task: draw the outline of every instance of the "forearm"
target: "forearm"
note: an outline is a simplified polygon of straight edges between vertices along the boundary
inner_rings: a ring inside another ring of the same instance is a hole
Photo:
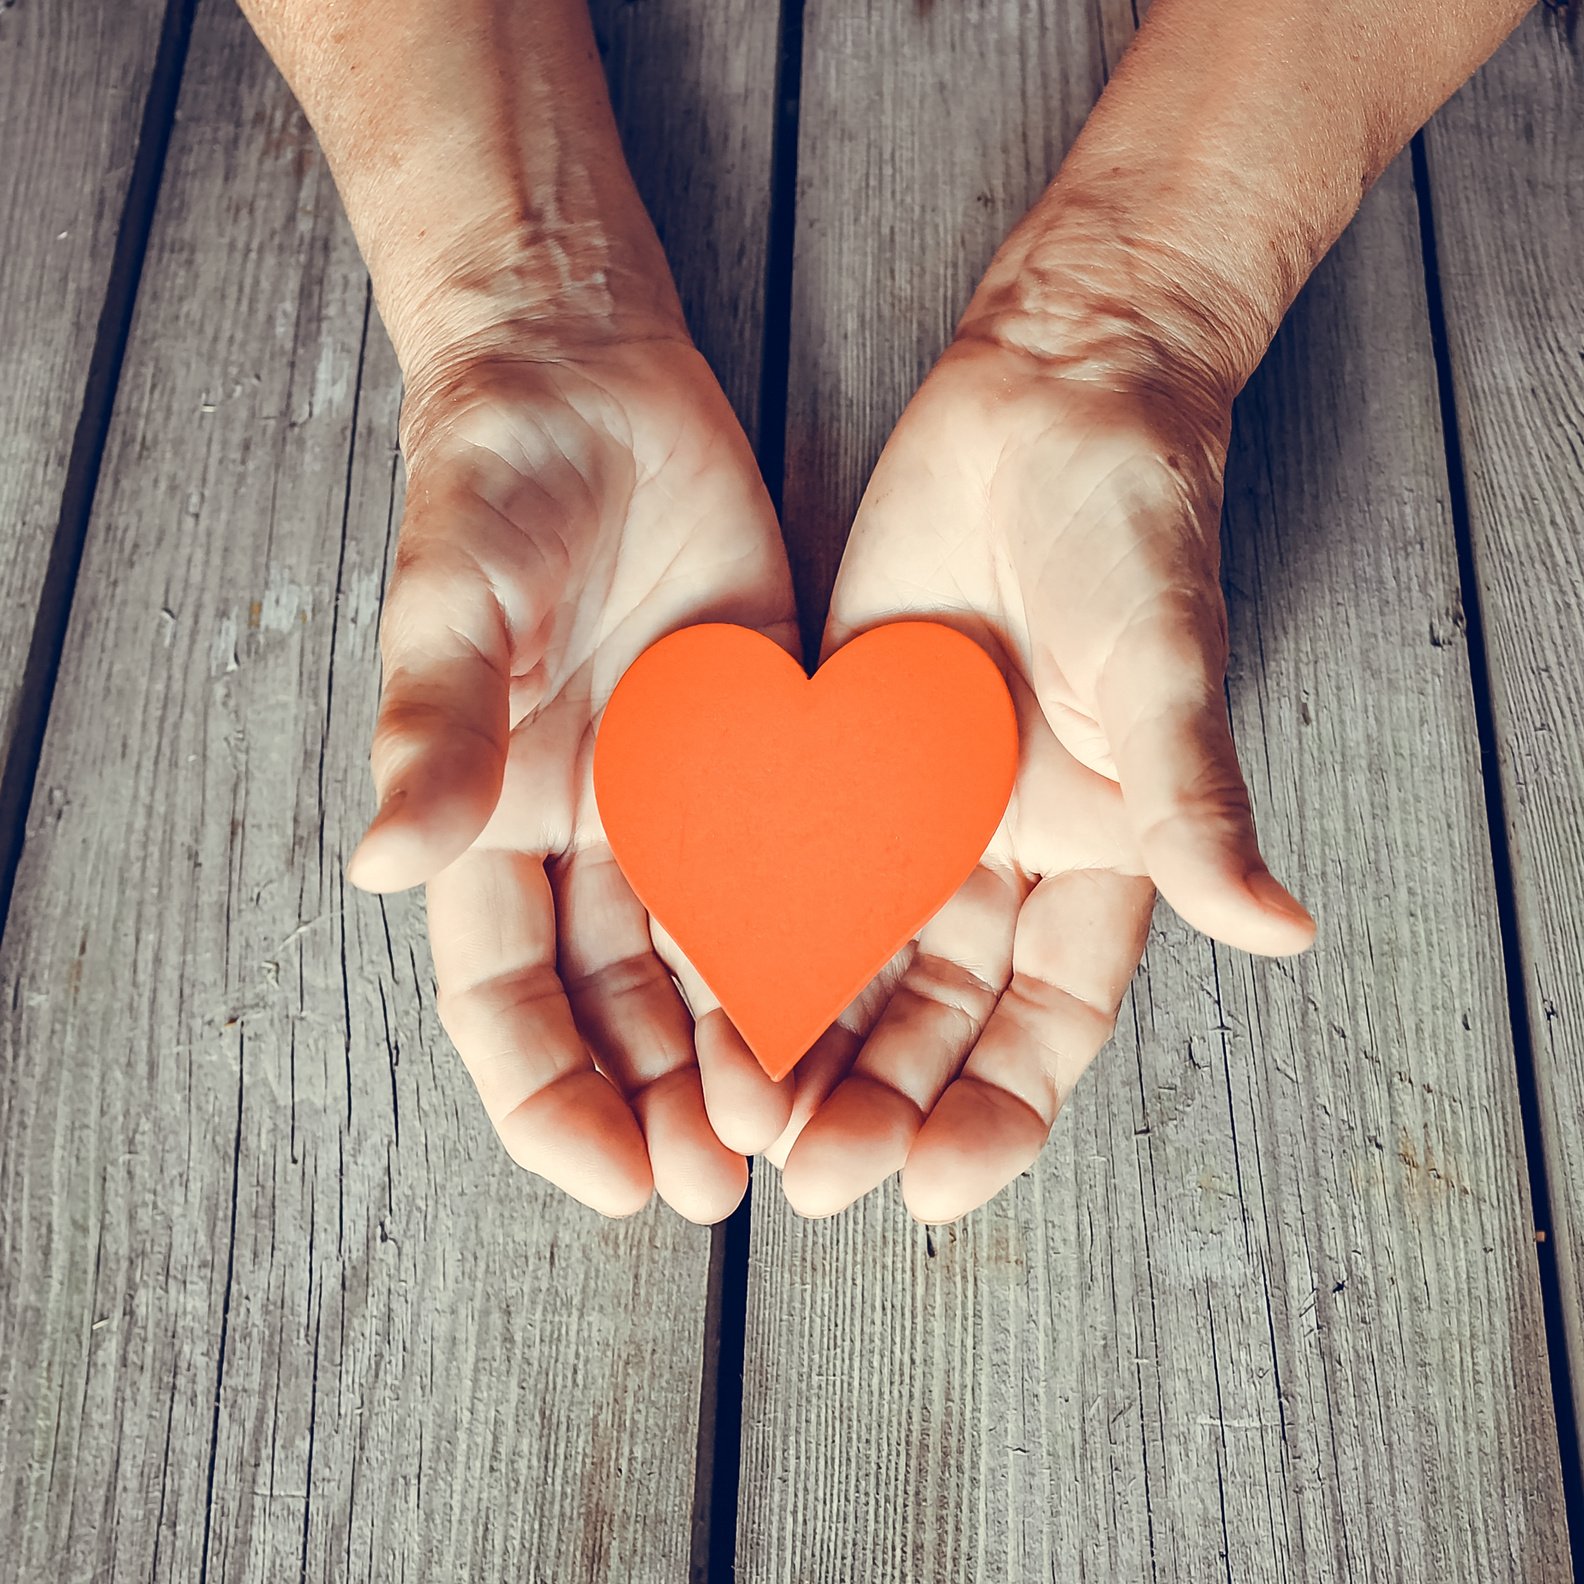
[[[616,321],[642,328],[680,326],[680,313],[660,247],[627,172],[583,0],[277,0],[242,0],[243,8],[299,99],[320,140],[372,275],[376,299],[407,371],[509,325],[520,342],[570,325],[591,334]]]
[[[1120,345],[1125,355],[1177,359],[1219,395],[1234,393],[1252,371],[1302,283],[1351,218],[1368,187],[1428,116],[1490,54],[1527,8],[1529,0],[1442,0],[1428,7],[1379,0],[1155,0],[1139,33],[1052,185],[1003,246],[965,317],[964,327],[1038,350],[1048,341],[1089,348],[1102,361]]]

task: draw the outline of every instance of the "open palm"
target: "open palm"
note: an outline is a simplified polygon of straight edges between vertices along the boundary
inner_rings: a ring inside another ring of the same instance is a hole
[[[786,1122],[786,1092],[769,1083],[669,942],[657,953],[650,918],[617,870],[597,817],[590,772],[594,732],[609,694],[632,659],[664,633],[700,620],[732,620],[794,645],[793,597],[775,518],[745,437],[701,356],[680,339],[605,345],[569,361],[482,362],[423,395],[407,422],[408,501],[381,629],[384,683],[372,758],[381,807],[348,871],[357,884],[382,892],[425,882],[441,1015],[511,1156],[585,1202],[612,1215],[639,1209],[654,1188],[682,1214],[705,1222],[729,1213],[747,1183],[743,1154],[769,1142]]]
[[[1091,378],[1062,374],[989,342],[957,342],[919,391],[884,451],[857,516],[833,597],[826,652],[868,626],[906,614],[924,614],[967,631],[1002,665],[1020,712],[1020,774],[1005,818],[973,875],[804,1062],[793,1119],[773,1150],[791,1203],[806,1214],[835,1213],[900,1168],[905,1202],[923,1220],[949,1220],[985,1201],[1033,1161],[1079,1076],[1108,1038],[1144,943],[1157,883],[1187,920],[1228,943],[1263,952],[1299,951],[1313,938],[1310,918],[1269,875],[1259,855],[1224,710],[1225,625],[1216,569],[1224,417]]]

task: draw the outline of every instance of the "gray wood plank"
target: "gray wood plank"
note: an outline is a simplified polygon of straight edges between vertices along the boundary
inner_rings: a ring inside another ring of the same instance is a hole
[[[203,0],[0,964],[0,1486],[1,1578],[681,1579],[689,1567],[710,1235],[657,1207],[626,1224],[605,1223],[506,1162],[437,1023],[420,902],[350,892],[340,872],[370,806],[365,756],[376,691],[375,625],[401,492],[395,446],[399,372],[368,307],[367,283],[312,136],[232,5]],[[610,10],[606,35],[641,181],[680,248],[699,328],[737,393],[756,390],[774,22],[736,0],[646,18]],[[703,295],[689,224],[701,171],[721,204],[697,229],[742,269]],[[682,47],[729,67],[718,84],[672,59]]]
[[[0,766],[4,765],[17,725],[23,671],[66,484],[68,467],[133,163],[140,122],[155,62],[166,0],[133,0],[114,6],[94,0],[63,0],[51,5],[24,4],[0,9],[0,329],[7,375],[0,387]]]
[[[1116,1040],[1079,1088],[1040,1163],[995,1204],[950,1230],[914,1227],[889,1189],[827,1223],[799,1223],[768,1179],[755,1186],[745,1383],[739,1575],[749,1581],[1010,1579],[1551,1580],[1568,1576],[1556,1447],[1470,685],[1410,172],[1397,166],[1306,293],[1240,408],[1226,515],[1234,722],[1270,854],[1322,921],[1317,950],[1294,963],[1259,962],[1209,945],[1161,910]],[[1001,235],[1054,167],[1126,37],[1126,4],[889,8],[812,0],[805,33],[787,509],[807,594],[823,595],[869,464]]]
[[[714,369],[751,440],[758,438],[765,285],[770,211],[779,9],[745,0],[591,0],[594,25],[631,168],[668,254],[692,335]]]
[[[1551,1199],[1549,1236],[1557,1264],[1578,1416],[1584,1417],[1584,1142],[1577,1122],[1584,1109],[1584,949],[1578,927],[1584,904],[1584,659],[1579,637],[1584,599],[1584,45],[1561,18],[1538,7],[1494,60],[1440,115],[1427,132],[1427,155],[1474,558],[1489,662],[1492,705],[1518,914],[1523,978]]]

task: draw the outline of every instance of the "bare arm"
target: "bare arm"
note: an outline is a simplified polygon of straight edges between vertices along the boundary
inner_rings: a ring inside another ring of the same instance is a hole
[[[964,324],[1031,350],[1091,338],[1100,354],[1129,346],[1128,355],[1181,357],[1224,392],[1235,393],[1253,370],[1300,287],[1351,218],[1364,193],[1430,114],[1489,56],[1529,7],[1530,0],[1450,0],[1424,7],[1393,0],[1154,0],[1133,44],[1047,192],[1007,239],[969,308]]]
[[[244,11],[297,95],[324,149],[371,274],[380,310],[410,379],[426,359],[510,331],[519,348],[550,320],[680,331],[680,313],[661,249],[626,168],[584,0],[449,0],[243,0]]]

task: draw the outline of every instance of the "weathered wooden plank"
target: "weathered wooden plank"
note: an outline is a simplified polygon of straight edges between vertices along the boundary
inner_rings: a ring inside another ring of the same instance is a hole
[[[65,0],[58,4],[0,8],[0,349],[5,349],[6,377],[0,388],[0,771],[7,761],[18,725],[24,670],[68,481],[69,463],[86,396],[100,411],[108,389],[91,362],[132,174],[140,125],[156,64],[167,0],[133,0],[111,7],[93,0]],[[24,811],[0,796],[0,816],[8,832]]]
[[[1011,1579],[1545,1579],[1566,1577],[1566,1541],[1475,730],[1410,173],[1397,166],[1309,289],[1239,410],[1226,525],[1234,722],[1270,853],[1322,921],[1317,950],[1297,962],[1258,962],[1212,946],[1161,912],[1117,1039],[1079,1089],[1041,1162],[998,1202],[951,1230],[918,1229],[887,1191],[828,1223],[800,1224],[767,1181],[754,1194],[738,1567],[748,1581]],[[823,594],[870,461],[1004,230],[1053,168],[1125,38],[1128,6],[875,7],[813,0],[805,32],[787,508],[807,594]]]
[[[751,439],[758,435],[779,17],[778,8],[737,0],[592,1],[594,25],[631,167],[667,251],[692,335],[714,369]]]
[[[369,808],[365,754],[376,689],[375,625],[400,492],[394,445],[399,373],[368,308],[367,283],[310,131],[230,4],[203,0],[0,964],[5,1011],[0,1047],[0,1519],[8,1577],[221,1579],[680,1578],[688,1572],[710,1236],[660,1209],[611,1225],[509,1167],[436,1021],[420,903],[350,892],[340,872]],[[698,327],[737,393],[756,391],[774,18],[722,1],[650,18],[611,9],[606,36],[641,180],[678,247]],[[741,267],[704,294],[692,230]],[[693,179],[720,202],[692,228]],[[715,60],[719,80],[672,58],[678,48]]]
[[[1490,669],[1490,689],[1520,933],[1523,981],[1551,1197],[1550,1243],[1558,1269],[1577,1413],[1584,1418],[1584,1143],[1577,1121],[1584,1112],[1584,949],[1578,927],[1584,903],[1584,659],[1579,640],[1584,585],[1584,45],[1563,17],[1537,7],[1491,64],[1448,107],[1427,132],[1427,157],[1474,559]]]

